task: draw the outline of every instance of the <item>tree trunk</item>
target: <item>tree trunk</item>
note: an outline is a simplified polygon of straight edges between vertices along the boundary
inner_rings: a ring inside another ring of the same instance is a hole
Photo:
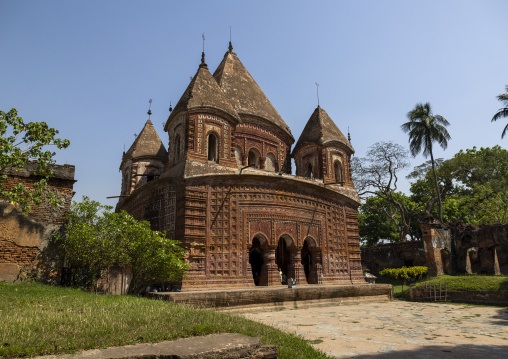
[[[434,179],[438,201],[439,209],[439,219],[441,223],[443,223],[442,214],[442,205],[440,193],[439,191],[437,177],[435,169],[434,159],[432,149],[432,145],[430,145],[430,151],[431,161]]]

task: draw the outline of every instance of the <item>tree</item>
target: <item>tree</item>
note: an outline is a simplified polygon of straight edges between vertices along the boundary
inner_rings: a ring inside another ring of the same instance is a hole
[[[378,142],[371,146],[365,158],[354,158],[352,162],[352,167],[353,179],[359,195],[362,199],[366,200],[364,205],[369,207],[369,209],[383,214],[396,228],[400,241],[405,242],[411,227],[411,222],[421,205],[410,201],[405,201],[402,194],[397,191],[397,186],[399,171],[403,170],[409,167],[408,154],[406,150],[401,146],[392,142]],[[368,200],[368,196],[376,196],[380,198],[380,201]]]
[[[373,195],[366,198],[364,204],[360,205],[358,214],[359,220],[358,222],[360,239],[363,245],[368,246],[376,245],[381,240],[386,240],[390,242],[400,242],[400,234],[398,226],[395,225],[394,221],[388,220],[385,213],[392,213],[395,209],[387,201],[377,195]],[[410,224],[408,235],[412,240],[416,240],[421,239],[421,231],[417,219],[416,213],[413,213]],[[402,203],[407,207],[414,207],[416,205],[411,198],[400,192],[396,192],[394,195],[398,202]],[[396,223],[401,221],[399,214],[395,212]]]
[[[64,248],[66,259],[76,274],[74,284],[90,289],[96,287],[98,279],[104,276],[110,267],[116,265],[131,268],[133,275],[127,292],[137,294],[148,285],[163,281],[180,280],[187,266],[183,258],[184,251],[177,241],[166,238],[164,233],[151,230],[149,221],[138,221],[124,211],[117,213],[111,212],[112,207],[102,205],[98,202],[92,201],[87,197],[83,197],[83,201],[79,203],[73,201],[66,226],[66,237],[58,237],[58,243]]]
[[[498,110],[498,111],[493,117],[491,121],[492,122],[496,121],[501,118],[508,117],[508,84],[505,89],[506,93],[498,95],[497,97],[499,101],[501,101],[505,107],[502,108]],[[502,133],[502,138],[504,138],[508,131],[508,124],[507,124],[504,129]]]
[[[55,146],[59,149],[66,148],[70,145],[69,140],[57,138],[58,131],[50,127],[44,122],[31,122],[25,123],[22,118],[18,116],[17,110],[13,108],[7,113],[0,111],[0,197],[7,199],[13,204],[19,204],[24,212],[30,212],[33,204],[40,205],[45,197],[55,206],[59,202],[51,192],[44,193],[48,180],[53,174],[51,167],[55,153],[44,149],[45,146]],[[23,184],[19,183],[9,188],[4,188],[8,177],[7,172],[16,172],[25,166],[29,161],[36,162],[36,174],[41,179],[28,188]]]
[[[508,151],[498,146],[490,148],[460,150],[453,158],[444,161],[440,159],[436,160],[436,173],[441,188],[441,197],[443,201],[443,214],[445,221],[460,221],[470,224],[481,224],[504,223],[508,221]],[[430,161],[416,167],[408,177],[416,179],[411,186],[412,199],[417,202],[425,202],[434,197],[433,190],[432,170]]]
[[[447,141],[451,138],[445,127],[450,123],[442,116],[432,114],[430,103],[423,104],[419,103],[407,115],[410,121],[403,124],[401,128],[404,132],[409,134],[409,141],[411,154],[415,157],[422,151],[425,158],[430,155],[433,170],[436,193],[439,205],[439,218],[442,223],[442,206],[440,193],[435,169],[433,153],[433,143],[437,142],[443,149],[447,149]]]

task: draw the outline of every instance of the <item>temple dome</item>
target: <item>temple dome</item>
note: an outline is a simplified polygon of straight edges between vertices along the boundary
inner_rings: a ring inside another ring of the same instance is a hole
[[[289,127],[268,99],[259,86],[230,47],[230,50],[226,52],[222,61],[214,72],[213,76],[224,93],[239,115],[251,115],[262,119],[278,127],[294,141]]]

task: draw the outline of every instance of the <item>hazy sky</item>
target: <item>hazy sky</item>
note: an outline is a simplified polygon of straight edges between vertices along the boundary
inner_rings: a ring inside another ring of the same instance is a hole
[[[502,105],[496,99],[508,83],[508,1],[477,1],[219,1],[0,1],[0,109],[6,111],[15,106],[25,121],[43,121],[60,130],[60,136],[71,140],[71,146],[56,155],[56,162],[76,165],[75,201],[86,195],[105,204],[115,205],[117,200],[105,200],[120,193],[121,177],[118,170],[123,150],[129,147],[147,119],[148,101],[153,99],[151,120],[167,148],[168,138],[161,125],[169,115],[170,100],[175,105],[198,68],[202,49],[201,34],[205,33],[206,61],[212,74],[227,50],[231,25],[234,50],[298,139],[305,124],[317,105],[315,81],[319,83],[320,104],[346,135],[349,127],[356,156],[362,156],[374,142],[392,140],[407,147],[407,137],[399,128],[407,119],[406,114],[419,102],[431,102],[434,113],[444,116],[451,124],[448,128],[452,138],[446,151],[436,150],[436,157],[450,158],[461,149],[499,145],[506,148],[508,139],[501,140],[501,132],[507,122],[490,123],[492,116]],[[413,165],[420,165],[425,159],[421,156],[411,160]]]

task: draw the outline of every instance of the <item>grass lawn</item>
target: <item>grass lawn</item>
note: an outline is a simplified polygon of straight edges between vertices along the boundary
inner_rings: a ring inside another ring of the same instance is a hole
[[[423,281],[429,283],[446,282],[449,291],[468,291],[491,292],[498,292],[496,291],[508,292],[508,276],[480,275],[458,275],[454,276],[448,275],[443,275],[435,277],[429,278]]]
[[[251,321],[239,316],[225,314],[211,310],[197,309],[182,305],[132,296],[95,295],[75,289],[58,287],[28,282],[14,284],[0,283],[0,357],[12,357],[72,353],[80,350],[168,340],[214,333],[237,333],[261,338],[263,344],[277,345],[280,358],[327,358],[327,356],[313,348],[302,338],[282,332],[271,327]]]
[[[442,276],[432,277],[418,282],[413,285],[418,286],[424,283],[431,283],[446,282],[449,291],[467,291],[490,292],[498,292],[496,291],[508,292],[508,276],[478,275],[457,275],[453,276],[449,275],[440,275]],[[402,282],[400,281],[380,276],[376,279],[376,283],[381,283],[392,284],[393,288],[394,297],[402,299],[405,298],[409,290],[409,285],[404,285],[402,288]]]

